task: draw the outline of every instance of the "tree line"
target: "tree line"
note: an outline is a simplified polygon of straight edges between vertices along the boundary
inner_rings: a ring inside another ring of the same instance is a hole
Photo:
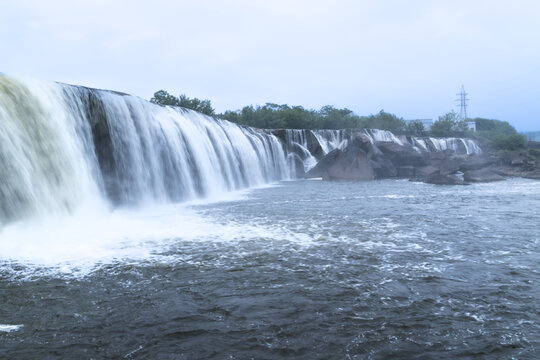
[[[183,94],[177,97],[163,90],[155,92],[150,102],[162,105],[178,106],[194,110],[207,115],[227,120],[242,125],[259,128],[272,129],[286,128],[297,129],[344,129],[367,128],[386,130],[399,134],[418,136],[451,137],[469,137],[478,139],[494,149],[503,150],[518,150],[528,146],[526,137],[518,133],[508,122],[491,119],[477,118],[461,121],[457,113],[451,111],[441,116],[432,125],[428,132],[420,121],[405,122],[403,118],[382,110],[378,113],[367,116],[360,116],[346,108],[337,108],[330,105],[324,106],[318,110],[308,109],[301,106],[291,106],[284,104],[267,103],[262,106],[256,106],[250,105],[238,110],[229,110],[217,115],[209,100],[201,100],[197,98],[190,98]],[[467,124],[470,120],[476,123],[476,131],[469,130]]]

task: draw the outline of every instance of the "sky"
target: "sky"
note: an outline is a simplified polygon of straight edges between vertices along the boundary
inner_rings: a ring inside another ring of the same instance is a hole
[[[435,119],[452,110],[459,112],[459,103],[455,101],[462,84],[469,95],[468,116],[507,120],[520,131],[540,130],[540,2],[536,0],[447,1],[337,0],[320,1],[198,0],[113,1],[97,0],[0,0],[0,72],[124,92],[148,99],[158,90],[163,89],[172,94],[209,99],[218,112],[269,102],[317,109],[326,105],[349,108],[359,115],[368,115],[383,110],[407,119]]]

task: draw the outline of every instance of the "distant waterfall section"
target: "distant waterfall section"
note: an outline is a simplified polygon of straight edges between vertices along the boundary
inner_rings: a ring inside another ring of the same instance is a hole
[[[368,137],[372,144],[379,142],[390,142],[407,146],[412,146],[415,151],[420,152],[434,152],[450,150],[457,154],[464,154],[468,155],[481,153],[482,150],[474,140],[465,138],[449,138],[417,137],[401,135],[396,135],[389,131],[376,129],[369,129],[315,130],[285,129],[283,130],[274,130],[271,132],[280,138],[284,141],[289,165],[293,170],[293,174],[298,175],[303,171],[307,172],[310,169],[316,164],[319,159],[331,151],[338,148],[342,149],[346,147],[353,138],[356,133],[360,132]]]
[[[264,130],[241,126],[184,109],[159,106],[133,96],[115,92],[55,83],[49,83],[0,75],[0,225],[22,219],[54,214],[70,213],[89,204],[99,206],[140,206],[150,203],[178,202],[204,197],[210,197],[231,191],[300,176],[316,164],[318,159],[334,149],[345,146],[352,137],[353,130]],[[466,139],[411,138],[380,130],[363,130],[373,142],[390,141],[402,144],[409,143],[418,151],[438,151],[449,149],[465,154],[481,152],[474,141]]]

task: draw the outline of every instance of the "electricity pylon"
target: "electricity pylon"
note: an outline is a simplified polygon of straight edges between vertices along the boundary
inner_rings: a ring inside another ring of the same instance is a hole
[[[467,108],[468,104],[466,103],[470,100],[467,98],[467,94],[464,89],[464,86],[462,85],[460,93],[457,94],[458,98],[459,99],[455,99],[460,103],[460,120],[463,121],[468,118],[467,117]]]

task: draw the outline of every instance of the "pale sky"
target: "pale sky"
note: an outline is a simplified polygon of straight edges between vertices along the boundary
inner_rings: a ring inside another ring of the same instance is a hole
[[[146,0],[117,1],[93,0],[0,0],[0,72],[126,92],[147,99],[158,89],[210,100],[218,112],[268,102],[303,106],[316,109],[329,104],[350,109],[361,116],[383,110],[408,119],[437,117],[451,110],[459,111],[455,98],[463,83],[470,99],[468,112],[471,117],[485,117],[508,121],[520,131],[540,130],[540,0],[487,1],[388,1],[378,0],[289,1],[275,0],[198,1]]]

